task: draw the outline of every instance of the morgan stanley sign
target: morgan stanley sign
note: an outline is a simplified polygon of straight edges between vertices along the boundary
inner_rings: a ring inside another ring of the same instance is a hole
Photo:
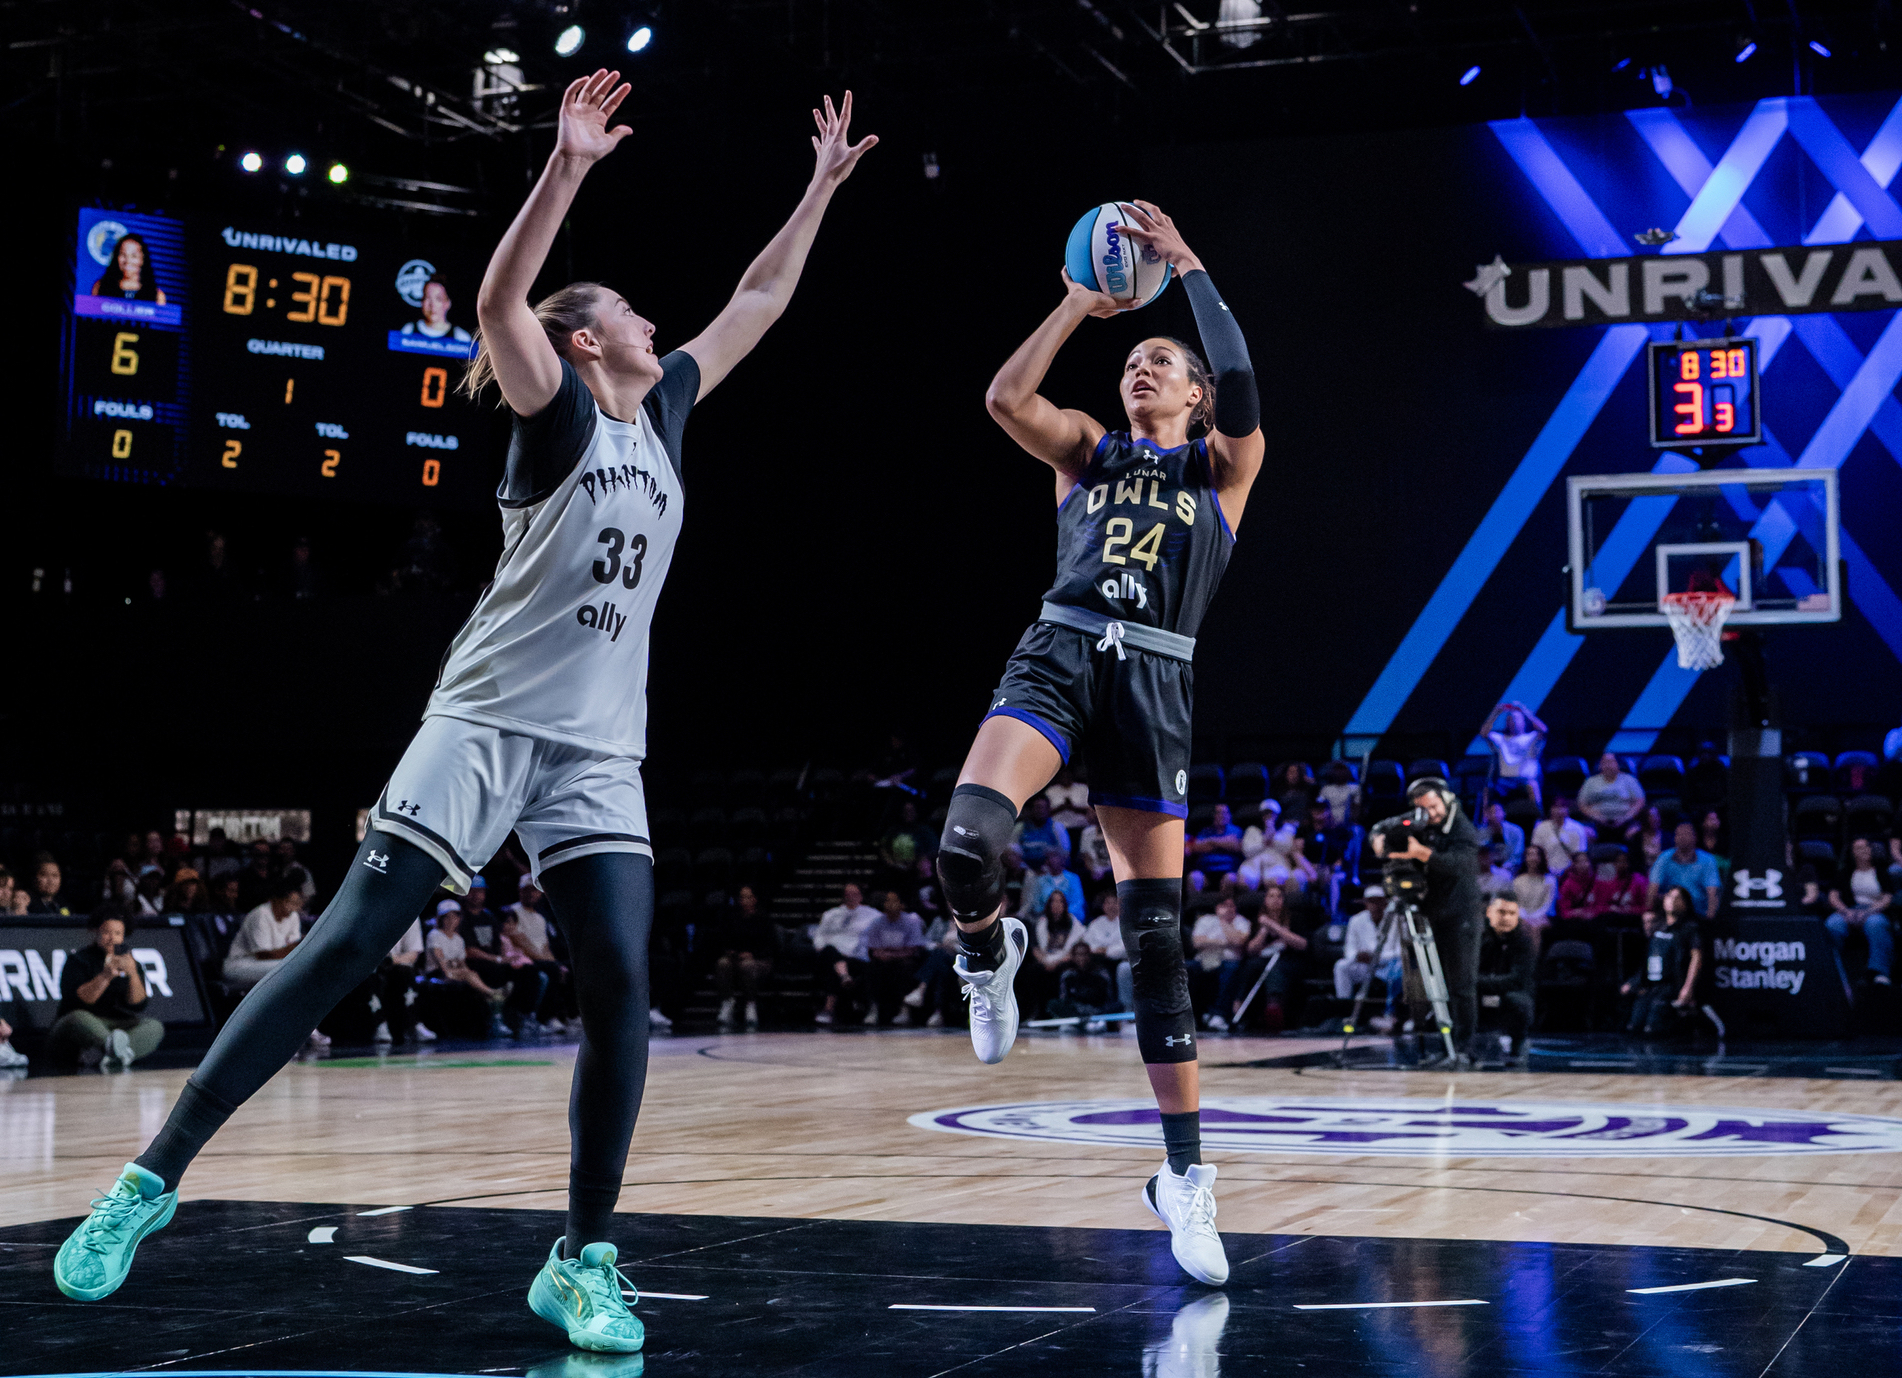
[[[1483,300],[1487,325],[1494,328],[1553,327],[1891,309],[1902,304],[1902,240],[1827,247],[1804,247],[1508,265],[1497,256],[1464,285]]]

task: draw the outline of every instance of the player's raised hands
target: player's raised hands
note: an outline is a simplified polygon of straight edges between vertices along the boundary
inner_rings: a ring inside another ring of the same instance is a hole
[[[1153,250],[1174,267],[1178,275],[1203,267],[1200,261],[1190,249],[1170,218],[1152,203],[1138,200],[1128,203],[1134,213],[1130,221],[1122,225],[1122,233]]]
[[[1076,282],[1065,267],[1060,274],[1066,290],[1066,298],[1089,315],[1100,318],[1110,318],[1131,308],[1126,303],[1120,302],[1112,296]]]
[[[836,111],[830,95],[823,97],[823,110],[814,109],[812,113],[819,132],[812,139],[816,157],[814,180],[836,186],[850,175],[860,157],[878,143],[877,135],[868,135],[855,145],[849,141],[849,129],[854,97],[849,90],[844,95],[842,104]]]
[[[626,125],[609,126],[607,122],[631,90],[631,85],[620,82],[620,72],[598,69],[593,75],[573,81],[565,90],[559,110],[556,155],[594,162],[604,156],[633,131]]]

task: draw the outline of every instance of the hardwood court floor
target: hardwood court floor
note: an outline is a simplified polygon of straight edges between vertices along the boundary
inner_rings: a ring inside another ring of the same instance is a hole
[[[620,1210],[661,1214],[1156,1229],[1137,1194],[1158,1161],[1147,1149],[967,1137],[913,1127],[908,1115],[971,1104],[1138,1097],[1147,1093],[1131,1037],[1027,1037],[1002,1067],[980,1067],[961,1033],[846,1031],[658,1039]],[[1818,1230],[1840,1237],[1855,1254],[1902,1255],[1902,1154],[1872,1152],[1738,1157],[1412,1158],[1214,1151],[1224,1232],[1689,1247],[1816,1253]],[[242,1109],[184,1180],[184,1199],[559,1209],[564,1197],[571,1044],[290,1066]],[[1204,1048],[1204,1095],[1309,1096],[1696,1106],[1902,1116],[1902,1082],[1489,1073],[1464,1075],[1223,1066],[1323,1045],[1236,1038]],[[41,1078],[0,1084],[0,1226],[76,1216],[159,1126],[187,1072],[137,1069],[126,1075]]]

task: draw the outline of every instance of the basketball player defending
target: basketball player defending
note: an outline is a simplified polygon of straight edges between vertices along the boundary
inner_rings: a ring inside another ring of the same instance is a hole
[[[1168,1162],[1143,1187],[1144,1202],[1170,1227],[1175,1258],[1194,1278],[1215,1286],[1227,1281],[1228,1265],[1215,1225],[1214,1166],[1200,1163],[1198,1064],[1180,921],[1194,636],[1228,560],[1234,532],[1264,454],[1256,388],[1245,340],[1205,270],[1164,213],[1139,201],[1140,218],[1123,232],[1168,261],[1183,280],[1213,372],[1178,340],[1154,336],[1133,347],[1124,362],[1120,391],[1129,429],[1114,433],[1080,410],[1060,409],[1037,391],[1059,348],[1085,317],[1119,314],[1115,300],[1065,278],[1066,298],[995,376],[987,408],[1015,441],[1054,469],[1058,525],[1057,580],[1010,660],[952,795],[938,861],[942,889],[959,927],[972,1042],[981,1062],[999,1063],[1012,1047],[1019,1021],[1012,985],[1029,943],[1024,924],[1002,913],[1003,856],[1021,808],[1076,752],[1088,757],[1091,796],[1109,848],[1133,974],[1137,1041],[1160,1111]]]
[[[608,123],[630,88],[601,70],[566,89],[552,158],[491,260],[478,298],[482,340],[466,384],[476,391],[493,378],[515,417],[500,501],[505,543],[494,578],[450,647],[420,730],[391,777],[346,880],[306,940],[243,1001],[185,1087],[165,1126],[58,1252],[54,1278],[67,1296],[96,1301],[122,1284],[139,1240],[172,1218],[181,1174],[216,1130],[291,1057],[316,1023],[378,963],[440,884],[460,893],[514,828],[571,944],[583,1028],[569,1109],[572,1142],[567,1227],[529,1291],[530,1305],[584,1350],[638,1351],[644,1329],[625,1304],[609,1233],[646,1074],[653,875],[642,782],[649,623],[682,523],[681,432],[692,406],[723,380],[786,308],[831,197],[875,139],[848,142],[852,100],[815,112],[817,169],[793,216],[749,268],[728,305],[704,332],[667,357],[654,353],[654,329],[618,293],[590,282],[566,286],[532,309],[526,296],[587,171],[632,131]]]

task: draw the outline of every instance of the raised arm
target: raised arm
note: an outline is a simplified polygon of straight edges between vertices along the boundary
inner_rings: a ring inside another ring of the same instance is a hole
[[[491,257],[479,291],[477,307],[482,349],[489,357],[503,398],[518,415],[529,416],[541,411],[554,397],[561,383],[560,359],[526,300],[584,176],[591,166],[633,131],[625,124],[609,129],[607,121],[631,89],[615,72],[601,70],[569,84],[559,110],[557,144],[536,184]]]
[[[819,132],[812,140],[817,160],[813,177],[792,216],[747,269],[727,306],[701,334],[682,347],[698,364],[700,380],[698,397],[703,398],[755,347],[789,304],[833,192],[853,171],[859,158],[878,143],[877,136],[868,136],[855,145],[848,140],[853,98],[849,90],[836,112],[829,94],[824,99],[824,109],[812,111]]]
[[[986,393],[986,407],[990,414],[1023,449],[1052,467],[1057,473],[1057,499],[1060,503],[1084,472],[1106,428],[1082,411],[1059,408],[1037,392],[1057,352],[1086,316],[1110,317],[1124,309],[1109,296],[1076,284],[1065,271],[1062,276],[1067,291],[1063,300],[1002,366]]]

